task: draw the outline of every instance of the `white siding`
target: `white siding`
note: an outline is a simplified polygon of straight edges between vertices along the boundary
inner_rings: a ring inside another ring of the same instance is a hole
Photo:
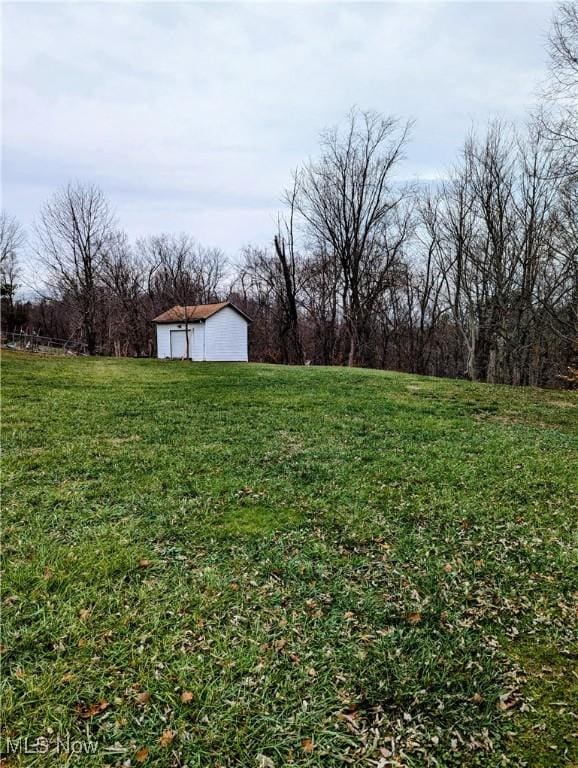
[[[171,357],[170,334],[170,330],[177,330],[184,331],[185,327],[184,323],[180,324],[157,324],[156,328],[157,338],[157,357],[162,359]],[[189,323],[189,331],[191,335],[190,354],[191,359],[197,361],[202,361],[204,348],[203,340],[205,328],[203,323]]]
[[[190,354],[191,346],[193,343],[193,331],[191,330],[186,331],[178,329],[179,330],[170,330],[170,339],[171,357],[180,359],[186,357]],[[187,332],[188,334],[188,348],[187,346]]]
[[[171,326],[162,324],[157,324],[156,327],[157,349],[157,357],[160,359],[170,357],[170,335],[169,330]]]
[[[205,360],[210,361],[231,361],[246,362],[248,358],[248,322],[236,311],[228,305],[209,318],[205,321]]]

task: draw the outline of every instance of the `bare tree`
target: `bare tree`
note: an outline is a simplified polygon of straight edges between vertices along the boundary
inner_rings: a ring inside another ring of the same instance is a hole
[[[543,318],[550,330],[567,348],[564,365],[576,364],[576,352],[578,344],[578,178],[563,184],[556,202],[554,228],[550,241],[551,248],[550,257],[537,288],[537,300],[544,314]]]
[[[95,185],[77,183],[69,185],[56,193],[43,207],[36,225],[37,251],[41,261],[41,269],[47,273],[47,284],[52,295],[64,299],[78,315],[80,328],[89,354],[95,354],[97,347],[97,336],[99,289],[103,266],[115,228],[113,215],[103,194]]]
[[[434,224],[439,230],[440,248],[437,254],[436,262],[445,287],[445,299],[450,308],[454,327],[457,331],[466,351],[464,355],[457,343],[454,348],[454,369],[474,380],[478,377],[476,361],[479,325],[478,318],[478,306],[476,292],[476,282],[469,267],[469,255],[472,249],[475,232],[474,198],[471,180],[471,171],[468,152],[464,150],[461,158],[462,162],[450,171],[450,178],[443,185],[440,192],[441,205]],[[460,370],[459,359],[465,357],[465,369]]]
[[[15,218],[10,216],[3,210],[0,214],[0,296],[7,301],[9,311],[13,311],[14,296],[17,286],[17,281],[20,275],[19,253],[25,243],[25,235],[21,226]]]
[[[224,283],[227,272],[227,260],[222,250],[216,247],[207,247],[195,242],[191,255],[189,267],[195,288],[196,302],[205,304],[219,301],[224,291]]]
[[[554,16],[548,42],[549,64],[549,77],[542,90],[546,102],[539,118],[542,127],[551,141],[554,149],[559,155],[559,172],[563,175],[578,175],[578,4],[575,0],[559,3]]]
[[[109,314],[111,319],[109,326],[114,353],[118,356],[128,354],[129,350],[138,356],[146,351],[150,352],[148,325],[150,321],[148,304],[145,300],[146,267],[142,260],[135,253],[124,232],[116,232],[104,261],[102,279],[113,304]]]
[[[555,213],[560,189],[554,178],[553,168],[555,160],[547,148],[543,135],[532,130],[527,137],[518,141],[517,166],[515,193],[516,236],[515,240],[516,256],[515,271],[510,302],[508,337],[509,372],[505,380],[515,384],[535,384],[538,354],[541,348],[542,330],[544,323],[543,311],[537,300],[538,292],[544,284],[544,277],[553,260],[552,242],[555,235],[556,221]]]
[[[444,285],[441,271],[438,269],[441,247],[439,222],[440,210],[440,197],[428,189],[419,202],[419,225],[416,238],[419,250],[423,255],[417,258],[415,266],[410,265],[406,272],[408,303],[411,307],[410,295],[415,292],[415,307],[416,321],[411,323],[416,348],[413,367],[417,373],[424,374],[429,373],[429,366],[433,351],[433,341],[439,326],[440,320],[449,308],[443,301],[442,294]]]
[[[439,217],[433,222],[440,235],[436,259],[445,286],[444,299],[450,308],[454,326],[461,334],[466,373],[470,378],[521,384],[540,384],[556,364],[550,350],[555,346],[563,358],[566,354],[563,341],[552,343],[554,328],[560,328],[560,317],[568,303],[573,247],[565,233],[570,225],[571,215],[569,207],[563,204],[562,189],[552,167],[556,161],[539,131],[532,131],[522,140],[505,126],[495,122],[482,140],[474,137],[468,140],[459,165],[441,191]],[[549,330],[545,312],[550,314],[553,325]],[[456,346],[456,362],[462,354]]]
[[[261,351],[267,360],[284,363],[297,362],[292,356],[294,353],[293,340],[291,336],[290,313],[287,296],[287,286],[281,260],[277,253],[273,254],[267,249],[248,246],[243,249],[243,260],[239,267],[237,279],[232,290],[236,292],[242,291],[246,307],[251,304],[264,331],[262,335],[257,333],[261,338],[253,338],[253,344],[261,342]]]
[[[299,327],[298,306],[298,260],[296,252],[294,227],[295,223],[295,209],[297,193],[297,180],[295,177],[292,189],[286,191],[285,198],[288,208],[287,218],[278,218],[278,231],[274,238],[275,251],[282,273],[284,289],[280,296],[285,310],[285,321],[282,333],[288,340],[285,344],[287,352],[287,363],[303,364],[303,350]]]
[[[394,185],[393,172],[401,157],[408,137],[410,124],[401,126],[395,118],[384,118],[376,113],[351,110],[345,132],[333,128],[321,135],[321,159],[305,164],[298,174],[295,207],[305,221],[311,235],[323,244],[324,249],[334,252],[340,263],[342,278],[342,309],[349,339],[348,364],[353,365],[365,360],[369,351],[367,344],[368,326],[377,301],[391,277],[393,268],[409,235],[410,229],[409,209],[404,205],[409,196],[407,191]]]
[[[325,365],[337,363],[340,357],[340,294],[341,274],[340,265],[333,251],[327,251],[322,244],[312,243],[309,257],[301,263],[302,283],[301,288],[303,305],[309,328],[309,356]]]

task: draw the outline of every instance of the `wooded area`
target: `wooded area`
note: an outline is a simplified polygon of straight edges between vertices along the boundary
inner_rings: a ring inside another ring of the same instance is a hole
[[[188,234],[159,234],[129,242],[102,192],[94,185],[77,183],[55,193],[39,213],[33,235],[26,240],[19,224],[5,213],[1,214],[2,330],[25,330],[48,336],[81,341],[90,354],[151,355],[154,351],[151,318],[173,305],[205,303],[229,299],[254,319],[250,335],[251,360],[282,363],[366,366],[521,385],[560,385],[576,363],[578,291],[578,5],[569,2],[560,6],[549,39],[550,76],[543,90],[542,107],[532,115],[522,132],[499,121],[468,137],[442,182],[429,185],[403,181],[403,159],[410,150],[411,122],[353,108],[342,126],[322,133],[318,155],[295,170],[270,248],[246,247],[239,262],[230,264],[220,250],[203,246]],[[43,287],[37,300],[22,303],[15,298],[23,254],[34,253]]]

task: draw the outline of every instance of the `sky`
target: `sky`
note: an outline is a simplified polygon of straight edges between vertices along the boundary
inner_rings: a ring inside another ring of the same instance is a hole
[[[352,106],[416,120],[406,158],[399,170],[400,179],[441,179],[472,126],[483,128],[495,116],[521,124],[536,99],[536,88],[545,75],[546,57],[544,46],[554,5],[546,2],[378,2],[241,3],[237,2],[2,2],[2,208],[19,220],[30,236],[39,208],[57,188],[75,179],[99,184],[131,239],[156,232],[188,232],[205,245],[221,247],[233,261],[245,244],[267,245],[272,239],[283,192],[296,165],[316,155],[321,129],[341,123]]]

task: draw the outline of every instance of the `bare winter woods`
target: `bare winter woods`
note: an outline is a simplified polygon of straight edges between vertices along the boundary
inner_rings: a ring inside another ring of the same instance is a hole
[[[438,183],[404,182],[404,159],[411,151],[411,124],[396,118],[353,109],[341,126],[322,133],[318,154],[297,169],[284,196],[285,205],[268,248],[247,246],[233,264],[217,249],[204,247],[187,234],[159,234],[129,242],[102,192],[90,184],[75,183],[57,192],[44,206],[26,240],[19,224],[3,213],[1,222],[3,330],[33,330],[41,335],[82,341],[89,354],[146,355],[154,354],[152,317],[175,304],[196,304],[230,298],[253,319],[250,335],[250,359],[269,362],[359,365],[514,384],[555,385],[575,362],[578,316],[578,5],[570,3],[560,6],[550,35],[550,76],[544,88],[542,106],[521,131],[497,121],[467,137],[452,166]],[[20,263],[33,252],[42,284],[38,298],[24,303],[15,299]]]

